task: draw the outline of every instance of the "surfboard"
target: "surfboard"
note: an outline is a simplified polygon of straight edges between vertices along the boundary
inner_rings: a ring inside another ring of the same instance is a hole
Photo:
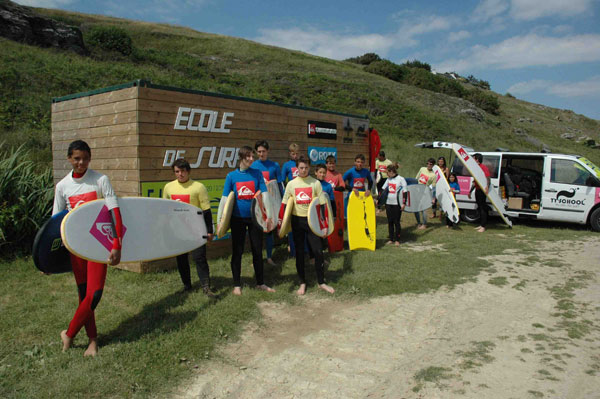
[[[483,171],[479,166],[473,157],[469,155],[467,151],[460,145],[456,143],[453,143],[452,148],[458,158],[471,175],[480,188],[483,189],[487,184],[487,180]],[[502,200],[496,190],[490,187],[486,196],[496,211],[505,223],[510,227],[512,227],[512,223],[504,214],[504,208]]]
[[[206,243],[207,229],[200,209],[184,202],[155,198],[140,197],[127,197],[118,199],[123,225],[121,262],[147,261],[171,257],[192,251]],[[112,248],[113,233],[110,213],[105,205],[105,201],[101,199],[81,204],[66,215],[61,224],[61,236],[64,244],[70,252],[84,259],[105,264]]]
[[[220,238],[226,235],[230,227],[230,222],[232,214],[235,204],[235,193],[231,191],[226,198],[221,198],[221,201],[225,201],[224,207],[222,211],[222,217],[220,223],[217,227],[218,227],[216,231],[217,238]]]
[[[433,199],[431,191],[427,185],[421,184],[409,184],[407,178],[407,200],[406,205],[404,211],[407,212],[414,213],[422,211],[431,208]]]
[[[279,227],[278,236],[283,239],[291,230],[291,226],[292,212],[294,205],[294,198],[290,197],[287,202],[281,222],[281,226]]]
[[[66,209],[47,220],[38,231],[35,237],[32,251],[32,255],[35,266],[41,271],[45,273],[62,273],[71,271],[70,254],[62,242],[60,231],[60,227],[63,219],[68,212]]]
[[[337,213],[334,224],[334,230],[332,234],[327,237],[328,241],[329,252],[332,253],[344,250],[343,244],[344,242],[344,204],[343,193],[338,191],[334,191],[334,194],[336,206],[336,213]]]
[[[441,208],[447,215],[448,218],[454,223],[459,223],[459,209],[446,177],[438,165],[434,165],[433,170],[436,176],[436,197]]]
[[[326,194],[322,193],[319,197],[312,200],[309,206],[307,219],[309,227],[313,233],[319,237],[324,238],[332,234],[334,230],[334,218],[332,209],[330,204],[330,200]]]
[[[273,222],[271,231],[267,229],[267,219],[258,205],[258,200],[254,198],[251,204],[251,213],[253,222],[266,233],[272,231],[277,226],[278,220],[278,215],[281,204],[281,196],[279,190],[278,184],[276,180],[271,180],[266,184],[268,191],[268,203],[264,206],[270,208],[271,216],[270,218]]]
[[[376,243],[376,229],[375,206],[372,196],[366,197],[364,192],[359,192],[358,198],[352,191],[349,196],[347,213],[348,215],[348,238],[350,250],[364,249],[374,251]]]

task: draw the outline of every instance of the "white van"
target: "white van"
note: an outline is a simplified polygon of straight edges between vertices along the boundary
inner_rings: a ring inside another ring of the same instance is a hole
[[[600,169],[589,160],[581,156],[549,153],[486,152],[480,152],[483,157],[483,162],[490,170],[492,187],[498,191],[505,204],[507,216],[514,219],[532,219],[568,222],[591,225],[593,230],[600,231]],[[472,179],[459,160],[455,159],[451,169],[457,176],[460,187],[460,194],[456,195],[456,200],[464,220],[474,222],[478,217],[474,195],[469,200],[468,195]]]

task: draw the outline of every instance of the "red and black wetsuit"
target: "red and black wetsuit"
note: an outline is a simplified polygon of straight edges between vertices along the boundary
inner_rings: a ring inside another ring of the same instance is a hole
[[[113,217],[116,235],[113,240],[113,249],[121,249],[122,222],[115,193],[107,176],[101,174],[89,168],[82,176],[71,172],[56,185],[53,214],[58,213],[65,209],[71,210],[83,203],[97,199],[104,198],[107,206]],[[108,265],[85,260],[71,254],[71,263],[79,293],[79,305],[67,331],[67,336],[73,339],[84,325],[89,339],[95,339],[97,335],[95,321],[94,310],[101,299]]]

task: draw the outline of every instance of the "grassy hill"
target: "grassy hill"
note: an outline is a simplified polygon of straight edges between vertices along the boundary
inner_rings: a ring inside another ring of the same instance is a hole
[[[580,143],[560,138],[562,133],[573,133],[578,137],[586,136],[600,142],[600,122],[569,111],[550,108],[490,92],[498,97],[500,108],[498,116],[487,113],[465,100],[399,83],[365,71],[363,66],[349,62],[337,61],[235,38],[195,31],[189,28],[37,8],[39,13],[78,27],[82,30],[90,55],[82,56],[66,51],[29,46],[5,39],[0,39],[0,131],[9,145],[24,143],[35,151],[36,160],[46,162],[50,161],[50,106],[52,98],[78,92],[91,90],[141,78],[157,84],[217,92],[357,114],[368,114],[374,127],[378,129],[390,158],[401,162],[401,173],[411,176],[426,158],[436,154],[429,150],[413,150],[416,142],[431,140],[453,140],[484,151],[504,146],[512,150],[539,151],[543,142],[555,152],[579,153],[600,164],[600,151]],[[94,44],[94,34],[100,26],[121,28],[131,40],[131,52],[107,51]]]

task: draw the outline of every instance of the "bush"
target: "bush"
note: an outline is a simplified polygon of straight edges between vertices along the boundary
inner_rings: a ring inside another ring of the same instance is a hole
[[[36,232],[50,215],[53,197],[53,189],[52,170],[49,168],[39,171],[35,164],[29,160],[30,153],[22,147],[15,149],[8,149],[4,144],[0,142],[0,255],[13,254],[17,251],[30,251]]]
[[[416,68],[423,69],[429,72],[431,72],[431,68],[430,64],[423,62],[420,61],[415,59],[416,60],[411,61],[407,61],[404,65],[407,67],[412,68]]]
[[[478,107],[489,113],[497,115],[499,113],[499,109],[500,105],[497,97],[492,94],[483,92],[482,90],[476,89],[472,89],[467,92],[465,99],[471,102]]]
[[[346,61],[355,63],[363,65],[369,65],[374,62],[379,61],[381,61],[381,58],[375,53],[365,53],[364,55],[356,57],[349,58],[344,61]]]
[[[90,45],[106,51],[114,51],[127,56],[131,54],[133,50],[132,40],[128,33],[124,30],[113,26],[95,26],[86,34],[86,38],[85,42]]]
[[[388,60],[382,60],[373,62],[366,67],[365,66],[365,71],[371,73],[377,74],[398,82],[402,82],[408,72],[407,68],[396,64]]]

